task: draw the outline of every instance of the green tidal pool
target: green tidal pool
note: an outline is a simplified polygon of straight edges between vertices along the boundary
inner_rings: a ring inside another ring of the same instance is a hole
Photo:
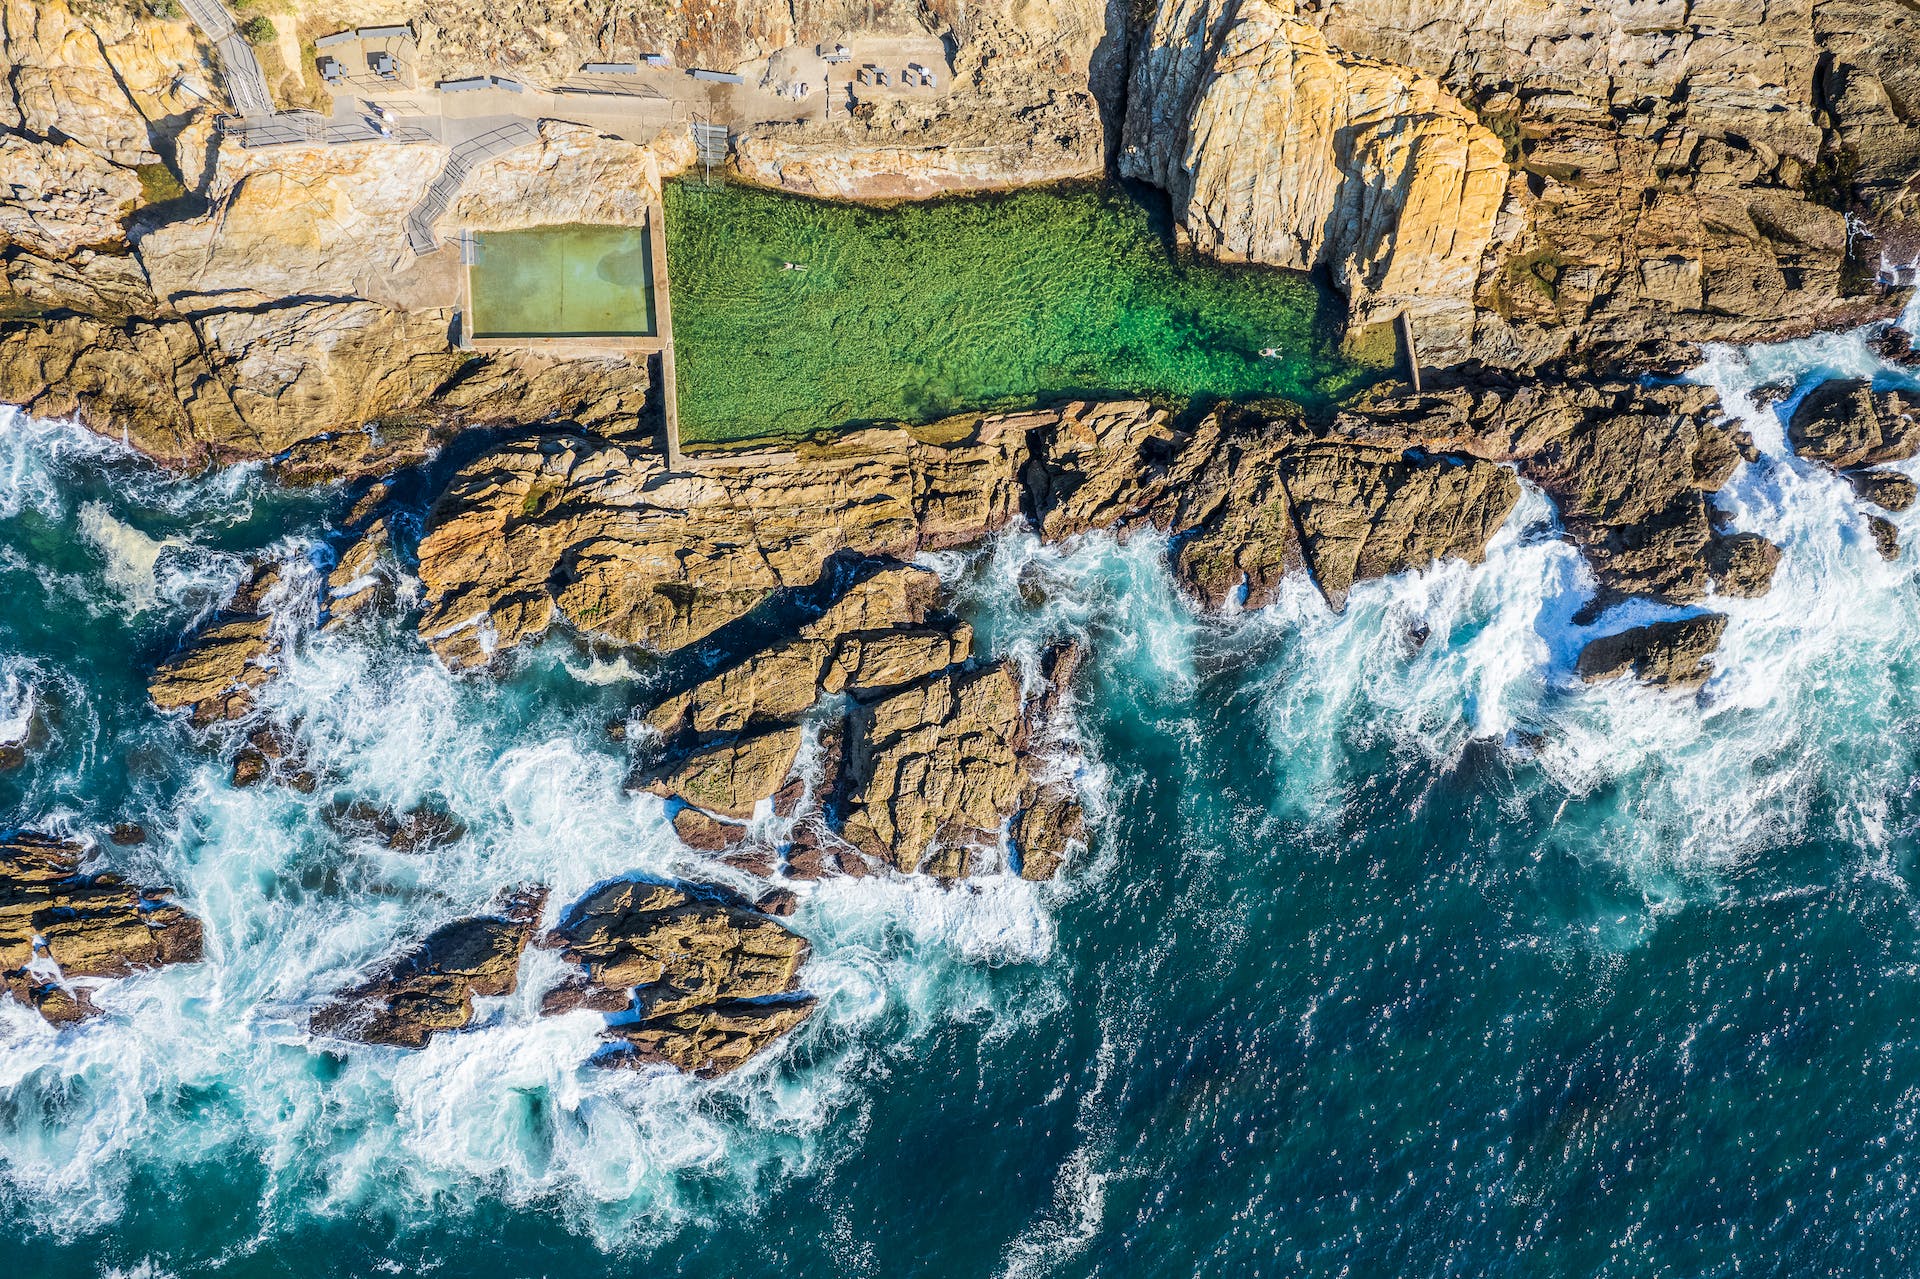
[[[647,336],[655,333],[650,252],[645,227],[571,224],[477,234],[477,256],[469,271],[473,336],[481,338]]]
[[[1219,263],[1172,247],[1165,216],[1116,185],[1050,188],[885,207],[835,204],[732,185],[710,188],[691,181],[669,184],[665,196],[682,440],[690,444],[801,437],[865,422],[930,422],[959,412],[1077,396],[1244,399],[1282,397],[1313,406],[1341,398],[1378,373],[1339,355],[1341,307],[1329,292],[1301,274]]]

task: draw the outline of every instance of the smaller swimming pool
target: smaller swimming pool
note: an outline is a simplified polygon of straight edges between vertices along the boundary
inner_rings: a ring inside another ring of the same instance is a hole
[[[477,338],[640,337],[655,334],[652,269],[647,229],[643,227],[572,224],[476,234],[476,259],[469,269],[471,335]]]

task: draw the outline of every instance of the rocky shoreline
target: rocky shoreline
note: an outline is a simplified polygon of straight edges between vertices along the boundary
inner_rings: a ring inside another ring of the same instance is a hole
[[[1575,674],[1686,689],[1705,682],[1726,620],[1711,603],[1767,591],[1781,551],[1727,525],[1711,499],[1755,453],[1706,388],[1672,381],[1704,342],[1766,338],[1892,316],[1920,256],[1920,131],[1901,104],[1920,100],[1920,72],[1885,52],[1920,35],[1914,13],[1865,3],[1784,16],[1765,4],[1484,6],[1470,16],[1432,0],[1160,0],[1124,13],[1073,0],[1039,29],[1000,4],[878,16],[951,36],[964,79],[947,105],[760,132],[735,147],[740,176],[818,195],[891,199],[1113,171],[1163,189],[1190,244],[1217,257],[1322,273],[1344,296],[1356,345],[1404,316],[1426,371],[1419,391],[1396,382],[1317,417],[1289,407],[1094,402],[850,432],[827,442],[715,455],[669,469],[644,364],[618,357],[459,349],[449,308],[423,304],[401,226],[434,171],[377,142],[245,152],[175,72],[213,64],[187,25],[110,2],[8,8],[0,25],[0,158],[14,195],[0,198],[0,400],[83,422],[175,467],[264,460],[286,484],[339,484],[350,498],[325,579],[264,563],[152,678],[151,698],[233,755],[235,784],[327,785],[292,725],[265,724],[255,699],[307,619],[333,629],[399,616],[450,669],[484,672],[555,629],[647,655],[646,693],[614,730],[630,754],[630,791],[655,796],[687,849],[766,882],[751,900],[705,885],[617,879],[560,908],[540,885],[434,930],[311,1014],[314,1034],[411,1049],[472,1024],[476,999],[512,995],[528,947],[555,948],[572,968],[541,1011],[608,1015],[601,1062],[721,1074],[750,1060],[812,1013],[791,886],[830,875],[923,874],[950,883],[992,871],[1043,881],[1070,870],[1089,838],[1074,780],[1071,647],[1023,661],[981,653],[925,557],[1025,525],[1052,544],[1093,533],[1166,537],[1173,574],[1198,609],[1261,608],[1302,571],[1338,611],[1357,582],[1483,555],[1529,482],[1550,497],[1599,585],[1583,622],[1636,597],[1693,611],[1591,640]],[[200,958],[198,923],[163,897],[81,870],[80,848],[21,834],[0,855],[9,991],[56,1022],[87,1015],[87,979]],[[497,158],[458,211],[475,226],[625,216],[605,191],[651,195],[692,157],[684,138],[640,144],[549,120],[531,152]],[[1838,380],[1803,396],[1786,425],[1795,452],[1847,475],[1882,554],[1898,553],[1892,526],[1867,510],[1911,507],[1913,482],[1882,467],[1920,452],[1920,412],[1908,396]],[[458,841],[457,817],[358,810],[339,810],[397,848]],[[755,4],[696,37],[711,58],[761,56]],[[403,472],[434,481],[423,513],[386,480]],[[445,39],[447,66],[477,55]]]

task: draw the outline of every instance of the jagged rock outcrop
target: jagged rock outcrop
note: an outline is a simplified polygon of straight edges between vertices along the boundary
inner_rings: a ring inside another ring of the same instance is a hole
[[[1890,562],[1898,559],[1900,551],[1899,534],[1898,528],[1890,521],[1878,515],[1869,517],[1868,524],[1877,551],[1882,559]]]
[[[1716,649],[1729,621],[1724,614],[1708,613],[1691,617],[1662,621],[1597,638],[1589,642],[1578,657],[1576,671],[1581,679],[1590,683],[1617,678],[1630,673],[1644,683],[1660,687],[1691,688],[1706,682],[1713,670],[1706,658]]]
[[[254,691],[270,678],[280,648],[275,632],[271,601],[283,581],[279,567],[269,562],[257,565],[226,606],[205,627],[187,639],[179,652],[159,666],[149,684],[149,695],[162,712],[190,709],[192,722],[198,726],[244,717],[254,706]]]
[[[738,736],[695,751],[662,767],[645,769],[633,780],[634,788],[666,798],[683,800],[713,815],[740,820],[751,817],[759,801],[773,797],[791,780],[802,741],[802,731],[796,724]]]
[[[903,429],[861,431],[821,447],[711,459],[695,471],[668,475],[658,458],[573,431],[514,441],[481,457],[456,476],[437,503],[418,554],[427,600],[420,633],[452,666],[476,665],[565,619],[581,630],[668,653],[701,639],[783,592],[818,585],[836,553],[897,557],[977,542],[1033,505],[1048,538],[1135,521],[1194,536],[1181,551],[1182,570],[1209,601],[1223,602],[1244,584],[1261,604],[1286,570],[1305,564],[1337,604],[1353,581],[1456,555],[1476,559],[1518,496],[1512,477],[1498,468],[1316,439],[1291,420],[1215,416],[1176,441],[1165,412],[1135,401],[981,419],[952,443],[930,444]],[[874,654],[905,659],[907,636]],[[867,660],[848,647],[841,661]]]
[[[361,983],[343,991],[312,1014],[309,1025],[314,1034],[410,1049],[423,1048],[436,1033],[462,1029],[472,1021],[474,996],[500,997],[517,989],[519,960],[539,920],[546,893],[544,889],[523,891],[505,902],[501,913],[456,920],[442,926]]]
[[[601,1066],[639,1067],[660,1062],[707,1078],[731,1072],[807,1021],[815,1009],[811,997],[765,1003],[725,1002],[662,1014],[611,1027],[605,1037],[626,1046],[628,1050],[594,1059]]]
[[[1032,705],[1023,694],[1020,671],[1009,661],[974,670],[956,666],[862,708],[854,717],[848,750],[849,798],[841,834],[857,849],[906,873],[921,871],[949,880],[967,875],[974,850],[998,848],[1004,825],[1016,825],[1015,854],[1026,858],[1022,871],[1030,878],[1049,878],[1066,854],[1068,843],[1081,837],[1079,810],[1069,785],[1043,781],[1035,736],[1045,725],[1073,670],[1071,651],[1055,651],[1043,665],[1049,693]]]
[[[1845,477],[1862,499],[1885,510],[1898,512],[1910,509],[1920,497],[1920,486],[1910,477],[1897,471],[1874,469],[1848,472]]]
[[[1416,317],[1429,359],[1464,356],[1472,343],[1476,278],[1503,199],[1508,173],[1500,140],[1433,77],[1394,63],[1337,51],[1289,0],[1161,0],[1133,64],[1120,164],[1122,173],[1165,188],[1196,247],[1219,256],[1303,270],[1325,268],[1348,299],[1356,326],[1377,325],[1404,311]]]
[[[120,978],[143,969],[200,960],[202,952],[201,923],[167,898],[169,890],[137,887],[111,872],[82,873],[80,844],[18,831],[0,841],[0,989],[57,1024],[78,1020],[95,1012],[85,989],[66,984],[76,978]]]
[[[1459,557],[1476,563],[1519,496],[1514,477],[1500,466],[1411,453],[1412,441],[1381,447],[1318,438],[1297,422],[1228,413],[1211,415],[1189,432],[1175,431],[1167,414],[1142,404],[1077,407],[1053,416],[1051,427],[1034,422],[1041,442],[1025,473],[1042,534],[1051,541],[1096,529],[1148,526],[1185,538],[1176,551],[1175,570],[1200,597],[1216,607],[1240,595],[1249,608],[1271,603],[1286,572],[1305,566],[1334,608],[1342,607],[1353,582]]]
[[[1592,358],[1672,361],[1675,343],[1754,340],[1855,322],[1898,305],[1863,288],[1878,264],[1879,245],[1848,234],[1844,208],[1875,218],[1883,238],[1899,230],[1892,220],[1910,207],[1920,129],[1898,103],[1912,100],[1917,71],[1899,51],[1911,48],[1918,17],[1903,3],[1845,0],[1791,5],[1754,0],[1695,3],[1592,3],[1588,0],[1322,0],[1308,16],[1335,49],[1397,62],[1438,77],[1501,136],[1515,169],[1480,277],[1474,353],[1487,361],[1528,368],[1572,351]]]
[[[1875,466],[1913,457],[1920,449],[1920,400],[1897,391],[1875,392],[1867,379],[1831,379],[1809,391],[1788,420],[1788,440],[1796,453],[1840,470]]]
[[[605,1036],[624,1050],[595,1059],[606,1065],[639,1066],[660,1062],[709,1077],[733,1070],[809,1017],[816,1001],[799,990],[799,972],[811,952],[807,942],[762,913],[725,894],[639,880],[621,880],[602,886],[571,907],[542,944],[560,947],[566,959],[581,966],[581,972],[547,994],[543,1010],[555,1014],[585,1007],[604,1012],[638,1011],[637,1020],[610,1027]]]
[[[342,626],[352,618],[391,603],[395,596],[395,581],[387,562],[391,549],[391,532],[384,517],[375,517],[356,533],[341,553],[325,582],[326,630]]]
[[[67,138],[114,164],[128,168],[157,162],[184,124],[206,110],[203,96],[212,81],[191,26],[185,19],[158,20],[130,9],[95,4],[80,12],[65,0],[10,0],[0,11],[0,128],[37,138]]]
[[[686,691],[669,696],[647,713],[647,723],[668,738],[688,730],[702,737],[739,731],[750,726],[798,720],[823,693],[871,693],[905,684],[972,656],[972,631],[965,623],[945,618],[930,624],[930,615],[940,587],[939,577],[926,569],[891,562],[856,581],[817,617],[798,626],[792,638],[755,651]]]
[[[1602,587],[1597,606],[1637,593],[1680,604],[1697,601],[1713,590],[1735,595],[1760,595],[1770,583],[1779,552],[1754,534],[1728,534],[1707,497],[1723,486],[1741,460],[1737,444],[1719,412],[1712,388],[1602,380],[1516,379],[1490,374],[1437,383],[1420,396],[1388,391],[1365,398],[1336,417],[1335,434],[1405,447],[1428,447],[1513,464],[1555,500],[1567,534],[1584,550]]]
[[[568,431],[512,442],[480,458],[453,479],[436,505],[418,553],[427,603],[419,630],[440,656],[454,666],[475,665],[565,619],[584,630],[665,652],[680,648],[745,615],[777,590],[809,587],[821,579],[829,558],[844,550],[870,556],[902,556],[975,542],[1017,517],[1019,496],[1014,476],[1025,438],[989,418],[956,444],[928,444],[902,429],[853,432],[826,446],[708,460],[696,471],[668,474],[659,456]]]

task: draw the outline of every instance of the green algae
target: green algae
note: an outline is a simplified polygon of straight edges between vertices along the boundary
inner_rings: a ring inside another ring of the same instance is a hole
[[[682,438],[689,444],[799,437],[877,421],[929,422],[967,410],[1023,405],[1071,397],[1142,396],[1167,400],[1284,398],[1311,406],[1341,398],[1377,374],[1339,354],[1341,307],[1330,293],[1302,274],[1220,263],[1175,249],[1165,215],[1118,186],[1071,186],[880,207],[828,203],[751,188],[680,182],[666,188],[666,212]]]

